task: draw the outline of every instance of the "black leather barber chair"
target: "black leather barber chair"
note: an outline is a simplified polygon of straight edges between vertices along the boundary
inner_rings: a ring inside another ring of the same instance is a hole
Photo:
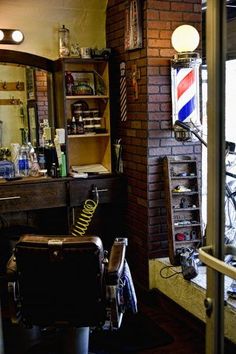
[[[127,239],[116,239],[113,245],[108,260],[104,252],[102,242],[99,237],[46,236],[36,235],[26,235],[21,237],[15,248],[14,254],[8,262],[7,273],[9,281],[9,288],[14,309],[11,316],[13,321],[24,323],[27,327],[36,326],[44,328],[51,327],[76,328],[75,345],[72,353],[81,354],[88,354],[89,342],[89,327],[102,327],[119,328],[124,310],[123,297],[121,293],[122,285],[121,279],[125,262],[125,255]],[[69,349],[65,353],[70,353]]]

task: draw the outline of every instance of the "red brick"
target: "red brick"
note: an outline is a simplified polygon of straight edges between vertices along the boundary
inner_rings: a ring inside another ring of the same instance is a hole
[[[182,14],[183,13],[179,12],[163,11],[161,12],[160,13],[160,20],[173,21],[181,21],[183,19]]]
[[[124,52],[124,11],[126,4],[126,0],[109,0],[107,8],[107,45],[114,50],[115,56],[111,58],[118,69],[120,60],[125,60],[127,64],[128,90],[128,118],[126,122],[120,123],[117,112],[118,125],[116,134],[121,136],[123,145],[124,170],[128,180],[128,211],[127,215],[129,231],[129,245],[135,265],[139,259],[141,264],[145,258],[146,263],[135,267],[140,282],[148,283],[148,270],[147,257],[154,257],[166,254],[168,249],[165,201],[163,187],[163,176],[162,157],[166,155],[194,154],[200,158],[201,146],[192,143],[184,144],[174,141],[171,118],[172,114],[171,95],[170,60],[175,52],[170,43],[172,32],[176,27],[187,22],[192,23],[201,33],[201,0],[161,0],[144,0],[142,13],[143,17],[143,48],[138,50]],[[135,62],[140,69],[141,78],[138,82],[139,96],[135,101],[131,82],[129,78],[131,67]],[[119,91],[117,86],[119,77],[117,74],[116,79],[111,83],[111,93]],[[119,102],[118,97],[113,100]]]
[[[148,21],[148,28],[151,29],[158,29],[163,30],[170,29],[171,27],[171,22],[165,21]]]
[[[170,46],[170,40],[164,39],[149,39],[148,42],[148,46],[150,47],[165,48],[169,48]]]
[[[194,11],[194,7],[192,3],[188,3],[182,2],[181,3],[177,2],[171,2],[171,10],[181,12],[192,12]]]

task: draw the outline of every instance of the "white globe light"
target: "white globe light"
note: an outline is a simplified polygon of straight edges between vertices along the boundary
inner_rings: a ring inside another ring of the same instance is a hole
[[[15,30],[12,34],[12,38],[14,41],[18,43],[22,41],[23,39],[23,35],[21,31],[17,30]]]
[[[187,52],[192,52],[197,48],[200,39],[198,31],[192,26],[188,25],[182,25],[178,27],[177,27],[173,33],[171,39],[172,45],[176,51],[180,53]]]
[[[0,40],[3,40],[4,36],[4,33],[1,29],[0,31]]]

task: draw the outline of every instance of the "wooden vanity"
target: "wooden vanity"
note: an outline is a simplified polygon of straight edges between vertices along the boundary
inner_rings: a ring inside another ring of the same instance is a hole
[[[28,218],[22,217],[22,224],[26,226],[26,220],[29,219],[28,225],[37,228],[38,232],[47,233],[51,233],[52,228],[49,223],[54,223],[53,232],[59,234],[70,233],[72,225],[79,216],[84,204],[85,200],[90,198],[96,200],[96,191],[98,194],[98,206],[88,229],[89,234],[95,233],[100,236],[109,247],[114,237],[119,237],[124,234],[124,225],[123,221],[126,190],[126,183],[122,176],[108,174],[110,175],[97,176],[85,179],[76,179],[71,177],[59,178],[40,177],[40,178],[27,177],[19,180],[9,182],[3,179],[0,180],[0,212],[2,217],[6,219],[10,226],[13,223],[14,215],[19,213],[29,215]],[[41,215],[41,221],[36,222],[35,215]],[[6,229],[1,229],[0,234],[6,231]],[[18,225],[21,226],[21,222],[17,221]],[[44,226],[48,224],[48,228]]]

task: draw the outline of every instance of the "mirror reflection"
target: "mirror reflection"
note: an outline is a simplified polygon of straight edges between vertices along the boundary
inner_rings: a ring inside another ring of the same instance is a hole
[[[23,144],[29,142],[35,147],[42,145],[42,134],[44,125],[53,126],[52,118],[53,114],[52,97],[52,75],[50,72],[34,67],[8,63],[0,63],[0,146],[3,148],[9,147],[13,143]]]

